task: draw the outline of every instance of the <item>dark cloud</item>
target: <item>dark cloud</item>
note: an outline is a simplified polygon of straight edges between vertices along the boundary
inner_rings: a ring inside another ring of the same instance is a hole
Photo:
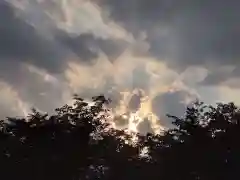
[[[63,64],[59,62],[62,61],[64,57],[64,55],[59,49],[55,43],[49,40],[45,39],[39,35],[34,27],[23,20],[21,18],[17,17],[12,6],[8,4],[4,1],[1,1],[0,6],[0,19],[1,23],[0,28],[0,56],[1,62],[7,61],[9,65],[14,66],[18,66],[18,63],[22,62],[31,63],[42,68],[53,70],[57,69],[57,64]]]
[[[91,62],[95,60],[99,55],[100,52],[104,53],[112,63],[117,57],[121,55],[125,49],[127,44],[128,43],[122,40],[110,39],[105,40],[100,38],[97,38],[93,36],[95,35],[88,33],[82,34],[76,37],[72,37],[62,32],[63,33],[59,33],[56,37],[57,41],[61,42],[64,45],[77,55],[83,61],[87,62]]]
[[[129,45],[125,40],[115,39],[104,40],[102,39],[98,39],[97,42],[95,42],[100,48],[102,52],[104,52],[107,56],[110,62],[113,62],[126,50]]]
[[[214,72],[210,72],[208,76],[204,79],[204,81],[200,83],[200,85],[211,86],[217,85],[223,82],[228,80],[230,78],[228,77],[232,77],[235,76],[233,72],[226,72],[216,71]]]
[[[154,113],[158,116],[161,121],[161,125],[165,126],[166,127],[170,127],[171,125],[171,119],[167,118],[167,114],[173,115],[179,117],[183,115],[186,109],[186,105],[183,103],[189,95],[186,91],[178,91],[174,92],[170,92],[156,96],[153,100],[152,103],[153,114]]]
[[[69,57],[77,57],[73,58],[79,62],[91,65],[98,56],[100,52],[105,53],[110,60],[118,57],[123,51],[126,44],[124,41],[116,39],[103,39],[95,37],[95,35],[88,33],[82,34],[75,36],[57,28],[56,23],[47,16],[42,16],[37,12],[31,17],[22,10],[17,8],[5,1],[1,1],[0,6],[0,81],[6,81],[12,88],[18,92],[20,98],[31,106],[38,108],[43,111],[51,111],[56,107],[60,106],[64,89],[60,84],[47,81],[36,73],[29,71],[26,67],[26,63],[34,66],[41,71],[56,75],[57,74],[62,74],[67,66],[66,66],[69,61]],[[2,110],[7,113],[10,112],[10,108],[8,111],[3,107],[6,105],[0,105]],[[94,95],[99,95],[99,90],[96,90]],[[32,8],[32,10],[37,10],[36,8]],[[0,112],[5,116],[6,114]]]
[[[208,69],[208,64],[214,64],[219,66],[226,65],[232,65],[237,66],[239,72],[240,64],[238,60],[240,56],[239,46],[240,48],[240,24],[239,20],[240,16],[240,12],[238,7],[240,7],[240,1],[232,0],[227,1],[223,0],[184,0],[182,1],[174,0],[101,0],[95,2],[105,9],[109,10],[110,14],[110,17],[137,36],[142,31],[147,32],[147,40],[151,47],[149,51],[151,55],[155,56],[160,59],[166,59],[169,66],[173,67],[177,70],[181,71],[191,65],[205,65]]]
[[[41,69],[44,69],[52,73],[57,73],[62,72],[67,55],[66,51],[57,43],[40,35],[33,25],[28,23],[16,15],[14,7],[4,1],[0,1],[0,22],[1,20],[0,29],[0,80],[8,83],[12,88],[18,92],[21,99],[33,106],[45,111],[51,110],[53,107],[57,107],[56,105],[61,98],[60,94],[62,90],[49,82],[46,82],[43,78],[36,74],[29,72],[24,64],[31,64]],[[54,98],[53,102],[48,100]]]
[[[208,86],[223,85],[227,86],[231,88],[238,88],[240,87],[239,84],[240,71],[240,67],[237,62],[235,65],[236,66],[228,67],[224,67],[220,68],[217,66],[216,66],[217,68],[213,68],[209,73],[207,77],[203,80],[205,81],[200,82],[199,85]]]
[[[97,57],[100,51],[102,51],[111,58],[117,57],[123,50],[123,45],[124,43],[117,40],[103,39],[97,38],[92,34],[82,34],[76,37],[73,37],[69,34],[56,28],[50,31],[44,36],[38,32],[34,25],[31,24],[25,20],[20,16],[16,15],[14,7],[4,1],[0,1],[0,19],[1,23],[0,28],[0,57],[1,61],[4,65],[17,66],[18,63],[29,63],[34,65],[38,67],[46,69],[51,72],[56,73],[62,72],[62,71],[66,64],[68,56],[71,54],[74,54],[81,59],[82,62],[86,61],[90,61]],[[54,38],[49,38],[49,33]],[[111,47],[111,51],[107,51],[109,47]]]
[[[135,33],[139,33],[143,30],[147,30],[150,26],[152,28],[158,26],[162,21],[167,22],[170,18],[171,17],[169,12],[171,11],[181,3],[175,3],[175,5],[172,1],[164,0],[124,0],[120,1],[116,0],[101,0],[99,1],[93,1],[95,2],[109,11],[112,18],[117,22],[124,26],[127,30]]]

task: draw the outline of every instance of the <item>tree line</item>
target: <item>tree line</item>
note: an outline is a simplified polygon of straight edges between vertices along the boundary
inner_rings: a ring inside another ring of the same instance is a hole
[[[194,105],[187,107],[185,114],[181,117],[177,117],[172,115],[167,115],[173,122],[174,128],[166,130],[163,134],[159,135],[149,133],[145,135],[135,134],[135,143],[130,143],[133,135],[129,134],[122,130],[112,129],[108,121],[108,109],[104,106],[111,102],[103,96],[92,97],[94,104],[90,105],[85,100],[75,95],[75,102],[73,106],[67,105],[56,109],[55,114],[50,116],[33,109],[31,114],[25,118],[7,118],[0,122],[0,172],[1,178],[8,180],[22,179],[27,180],[76,180],[83,179],[94,180],[98,179],[109,180],[137,180],[141,179],[162,180],[212,180],[239,179],[240,161],[240,145],[239,141],[240,133],[240,109],[233,103],[220,103],[215,106],[206,105],[201,102],[195,102]],[[141,155],[144,149],[148,151],[146,155]]]

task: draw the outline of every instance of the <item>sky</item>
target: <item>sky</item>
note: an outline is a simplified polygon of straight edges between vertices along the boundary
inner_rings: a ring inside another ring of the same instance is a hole
[[[0,117],[13,116],[25,116],[33,106],[41,111],[52,113],[55,108],[72,102],[72,95],[76,93],[85,98],[103,94],[112,99],[111,108],[115,115],[131,115],[131,119],[117,116],[114,120],[116,127],[127,127],[139,132],[158,132],[161,127],[171,127],[171,121],[165,117],[166,113],[179,116],[183,115],[186,106],[197,98],[207,103],[212,104],[219,102],[234,102],[240,106],[240,99],[238,95],[240,88],[240,50],[240,13],[238,9],[240,1],[229,0],[118,0],[1,0],[0,6]]]

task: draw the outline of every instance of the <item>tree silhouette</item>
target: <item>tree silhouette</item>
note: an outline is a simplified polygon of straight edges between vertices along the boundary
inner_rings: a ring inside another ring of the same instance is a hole
[[[56,114],[51,116],[39,112],[33,109],[31,114],[26,119],[8,118],[0,123],[0,150],[1,176],[5,179],[15,179],[19,178],[28,180],[39,179],[58,179],[62,180],[77,179],[97,179],[101,178],[108,179],[118,174],[121,180],[120,176],[126,176],[123,171],[119,172],[119,165],[123,167],[131,166],[130,161],[138,160],[138,156],[139,149],[125,143],[126,139],[131,137],[124,132],[112,129],[107,121],[108,111],[105,106],[109,101],[103,96],[92,97],[94,104],[92,105],[75,95],[75,102],[73,106],[66,105],[60,108],[56,109]]]
[[[165,132],[164,136],[158,136],[154,144],[151,145],[153,159],[161,164],[159,167],[163,170],[159,176],[163,179],[206,179],[238,179],[239,175],[237,170],[240,164],[240,152],[238,139],[240,131],[239,120],[240,122],[240,109],[234,105],[234,103],[225,104],[219,103],[217,107],[207,106],[197,101],[192,107],[188,107],[184,116],[181,118],[169,115],[168,116],[174,119],[175,129],[171,129]]]
[[[232,103],[226,104],[219,103],[216,107],[204,105],[202,102],[197,102],[193,105],[187,108],[184,116],[179,117],[168,115],[173,121],[175,128],[167,130],[161,135],[148,134],[144,136],[139,134],[129,134],[122,130],[113,129],[108,122],[109,112],[106,106],[110,101],[103,96],[92,97],[93,103],[89,103],[75,95],[75,102],[73,106],[66,105],[57,109],[55,115],[50,116],[39,112],[33,109],[31,114],[27,117],[22,119],[16,118],[10,118],[0,121],[0,152],[1,178],[13,180],[17,179],[36,180],[44,179],[48,180],[102,179],[107,180],[138,179],[161,179],[180,180],[201,179],[205,180],[220,179],[238,179],[239,175],[238,170],[240,166],[240,148],[238,138],[240,134],[240,109]],[[148,156],[143,156],[140,155],[143,149],[148,149]],[[138,140],[134,143],[130,143],[133,136]]]

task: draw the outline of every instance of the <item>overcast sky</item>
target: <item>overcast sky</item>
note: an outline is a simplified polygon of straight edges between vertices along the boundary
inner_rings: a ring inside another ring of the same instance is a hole
[[[141,113],[151,112],[160,119],[163,126],[169,126],[170,121],[165,118],[165,114],[182,115],[186,104],[197,98],[209,103],[234,101],[236,104],[240,104],[239,94],[240,90],[240,20],[240,1],[234,0],[115,0],[1,0],[0,6],[0,117],[11,116],[21,116],[27,113],[31,107],[35,107],[42,111],[52,112],[56,107],[71,102],[72,93],[77,93],[84,97],[89,97],[103,93],[113,99],[112,107],[121,112],[129,110],[135,112],[142,108]],[[150,131],[157,122],[145,120],[138,127],[140,131]]]

